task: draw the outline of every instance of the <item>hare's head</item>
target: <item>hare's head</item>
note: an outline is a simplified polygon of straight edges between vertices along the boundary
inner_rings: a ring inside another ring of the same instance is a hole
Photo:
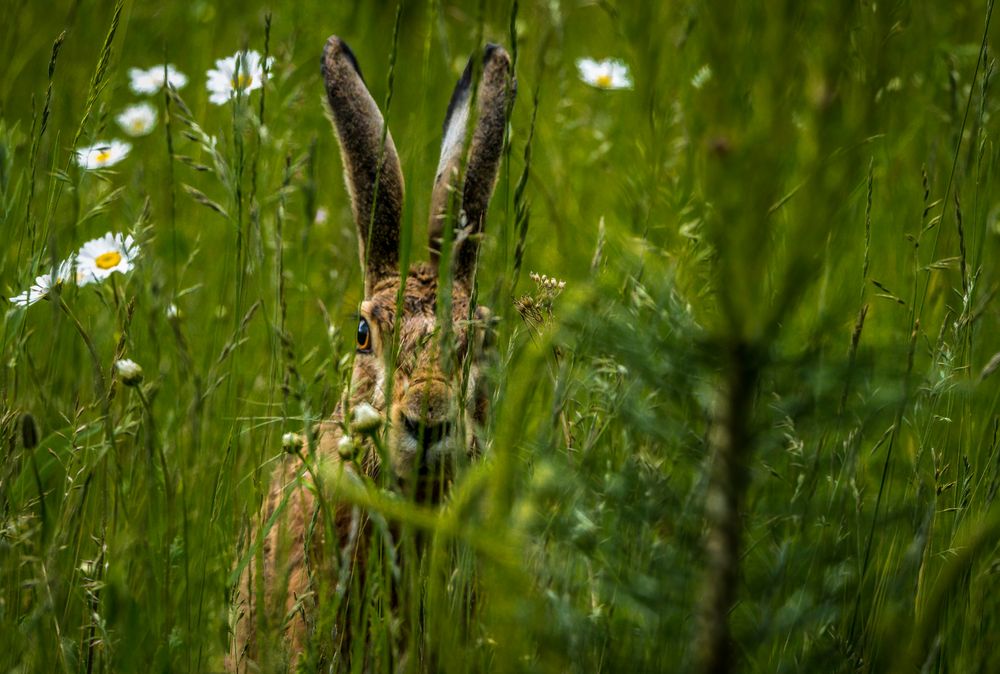
[[[480,71],[477,58],[471,59],[451,98],[444,125],[444,139],[431,199],[429,263],[417,263],[409,271],[399,269],[399,238],[404,184],[395,146],[349,47],[337,37],[331,37],[324,48],[322,67],[329,107],[340,148],[357,230],[365,296],[360,309],[351,397],[352,404],[369,403],[389,422],[386,444],[394,473],[403,481],[448,480],[455,464],[475,451],[473,427],[485,417],[488,397],[479,374],[489,327],[489,311],[472,303],[478,247],[501,156],[507,113],[515,91],[509,56],[500,46],[487,46]],[[365,462],[368,471],[377,469],[377,453],[370,451]],[[475,120],[469,119],[475,105]]]

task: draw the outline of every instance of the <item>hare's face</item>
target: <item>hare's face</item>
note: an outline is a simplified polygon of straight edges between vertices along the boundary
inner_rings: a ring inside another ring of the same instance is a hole
[[[406,279],[401,315],[396,316],[398,281],[390,278],[378,287],[361,305],[354,376],[355,396],[373,405],[389,422],[386,442],[393,472],[406,483],[447,483],[457,467],[477,452],[474,431],[483,423],[488,407],[488,397],[480,372],[488,342],[489,312],[485,307],[476,306],[470,320],[468,295],[463,291],[453,292],[450,334],[443,334],[436,319],[437,274],[431,265],[421,264],[412,268]],[[398,330],[399,348],[394,359],[390,353],[394,333]],[[385,400],[391,380],[392,404]]]
[[[403,178],[393,140],[364,82],[356,58],[344,42],[333,36],[327,42],[321,62],[329,107],[340,148],[359,239],[359,254],[365,282],[365,298],[362,302],[351,400],[369,402],[388,420],[387,446],[393,470],[403,481],[442,478],[445,484],[455,465],[475,450],[473,431],[488,409],[480,375],[488,310],[470,306],[479,244],[500,161],[508,110],[516,89],[507,52],[493,44],[486,47],[480,71],[472,58],[451,97],[444,125],[444,135],[431,202],[429,230],[430,263],[415,264],[409,271],[399,269],[399,228],[403,198]],[[439,316],[437,306],[438,290],[443,278],[450,282],[451,317]],[[448,268],[442,268],[440,252],[445,237],[454,240]],[[372,472],[379,463],[371,450],[362,465]],[[401,283],[405,283],[399,312],[396,307]]]

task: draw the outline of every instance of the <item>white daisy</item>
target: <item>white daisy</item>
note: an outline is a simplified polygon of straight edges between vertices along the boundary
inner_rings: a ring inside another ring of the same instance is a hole
[[[97,280],[88,270],[81,266],[75,254],[60,264],[59,273],[61,279],[74,282],[77,286],[83,286],[94,282]]]
[[[46,297],[53,286],[51,273],[36,277],[35,282],[28,289],[17,295],[10,297],[10,302],[17,307],[27,307]]]
[[[116,120],[120,127],[130,136],[144,136],[149,134],[155,126],[157,121],[157,113],[155,108],[149,103],[143,102],[126,107],[120,114],[116,116]]]
[[[78,285],[87,285],[95,280],[88,275],[83,273],[79,266],[76,254],[72,254],[69,258],[61,262],[56,272],[57,283],[72,282]]]
[[[86,280],[80,284],[103,280],[115,272],[128,273],[133,267],[133,261],[138,257],[139,251],[131,235],[115,234],[109,233],[100,238],[89,241],[82,246],[77,256],[77,274],[78,278],[82,275]]]
[[[153,94],[159,91],[164,85],[164,66],[161,64],[145,70],[138,68],[129,69],[130,84],[132,91],[137,94]],[[174,89],[180,89],[184,87],[188,80],[187,76],[175,69],[173,65],[167,64],[166,69],[166,79]]]
[[[93,145],[76,150],[77,163],[84,168],[90,170],[109,167],[124,159],[131,149],[131,144],[123,141],[113,140],[109,142],[98,142]]]
[[[599,61],[588,58],[577,59],[576,64],[581,78],[584,82],[594,87],[607,90],[628,89],[632,87],[632,82],[627,65],[623,61],[616,59],[606,59]]]
[[[211,95],[209,101],[220,106],[233,98],[240,92],[248,92],[262,87],[265,66],[269,71],[273,63],[273,58],[269,57],[265,63],[261,60],[261,55],[256,50],[240,51],[229,57],[217,60],[215,69],[211,69],[207,72],[208,80],[206,85]]]
[[[72,257],[60,263],[56,270],[36,277],[35,282],[28,289],[17,295],[10,298],[11,303],[18,307],[28,307],[46,297],[54,287],[65,282],[71,278],[73,259]]]

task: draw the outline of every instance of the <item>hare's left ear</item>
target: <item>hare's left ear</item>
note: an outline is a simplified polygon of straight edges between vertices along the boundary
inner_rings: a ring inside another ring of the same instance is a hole
[[[510,57],[502,47],[490,43],[485,49],[482,74],[477,94],[477,117],[468,154],[461,194],[452,195],[459,187],[461,165],[466,145],[466,133],[471,105],[473,56],[469,62],[452,95],[445,121],[441,154],[432,195],[429,227],[431,260],[436,266],[439,261],[443,229],[449,221],[460,227],[454,252],[454,280],[467,286],[471,284],[475,269],[480,235],[483,229],[486,211],[495,186],[502,151],[508,111],[516,89],[516,80],[512,77]],[[461,209],[456,212],[450,212],[452,204]]]
[[[352,207],[359,238],[360,260],[365,279],[365,292],[368,297],[380,279],[398,274],[399,231],[403,198],[403,178],[396,150],[391,136],[384,127],[384,119],[364,83],[356,60],[348,45],[333,35],[326,43],[321,63],[329,108],[341,151],[346,181],[351,195]]]

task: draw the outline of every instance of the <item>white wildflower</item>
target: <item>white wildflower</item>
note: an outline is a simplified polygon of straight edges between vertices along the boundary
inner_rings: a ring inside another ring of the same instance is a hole
[[[76,157],[78,165],[88,170],[110,167],[119,162],[126,157],[131,149],[131,143],[115,140],[108,142],[101,142],[76,150]]]
[[[274,59],[269,57],[265,63],[258,52],[254,50],[240,51],[229,57],[216,61],[216,68],[210,69],[207,73],[208,79],[206,85],[211,95],[209,101],[217,105],[222,105],[236,96],[241,92],[246,93],[262,87],[265,67],[270,70]]]
[[[161,64],[145,70],[138,68],[129,69],[130,84],[132,91],[137,94],[153,94],[159,91],[164,85],[164,66]],[[188,81],[188,77],[179,71],[169,63],[166,67],[166,79],[174,89],[182,89]]]
[[[24,308],[32,305],[48,296],[53,288],[68,281],[72,278],[74,258],[70,257],[59,264],[57,268],[53,271],[36,277],[35,282],[26,290],[10,298],[11,303],[18,307]]]
[[[73,254],[67,259],[60,263],[57,274],[60,282],[67,282],[71,281],[80,286],[86,285],[95,281],[92,275],[91,275],[81,268],[76,254]]]
[[[539,291],[539,296],[542,298],[553,299],[561,293],[566,287],[566,282],[543,274],[541,275],[535,272],[530,272],[529,277],[536,285]]]
[[[77,278],[85,278],[85,282],[102,281],[115,272],[128,273],[133,267],[133,262],[138,256],[139,250],[131,235],[115,234],[109,233],[100,238],[89,241],[82,246],[77,256]]]
[[[116,116],[116,120],[120,127],[129,135],[134,137],[147,135],[152,131],[156,124],[157,120],[157,113],[154,107],[145,101],[128,107]]]
[[[47,274],[36,277],[35,282],[28,289],[17,295],[10,297],[10,302],[18,307],[27,307],[46,297],[54,285],[51,274]]]
[[[577,59],[576,64],[581,78],[584,82],[594,87],[607,90],[628,89],[632,88],[632,82],[627,65],[623,61],[616,59],[606,59],[599,61],[588,58]]]

